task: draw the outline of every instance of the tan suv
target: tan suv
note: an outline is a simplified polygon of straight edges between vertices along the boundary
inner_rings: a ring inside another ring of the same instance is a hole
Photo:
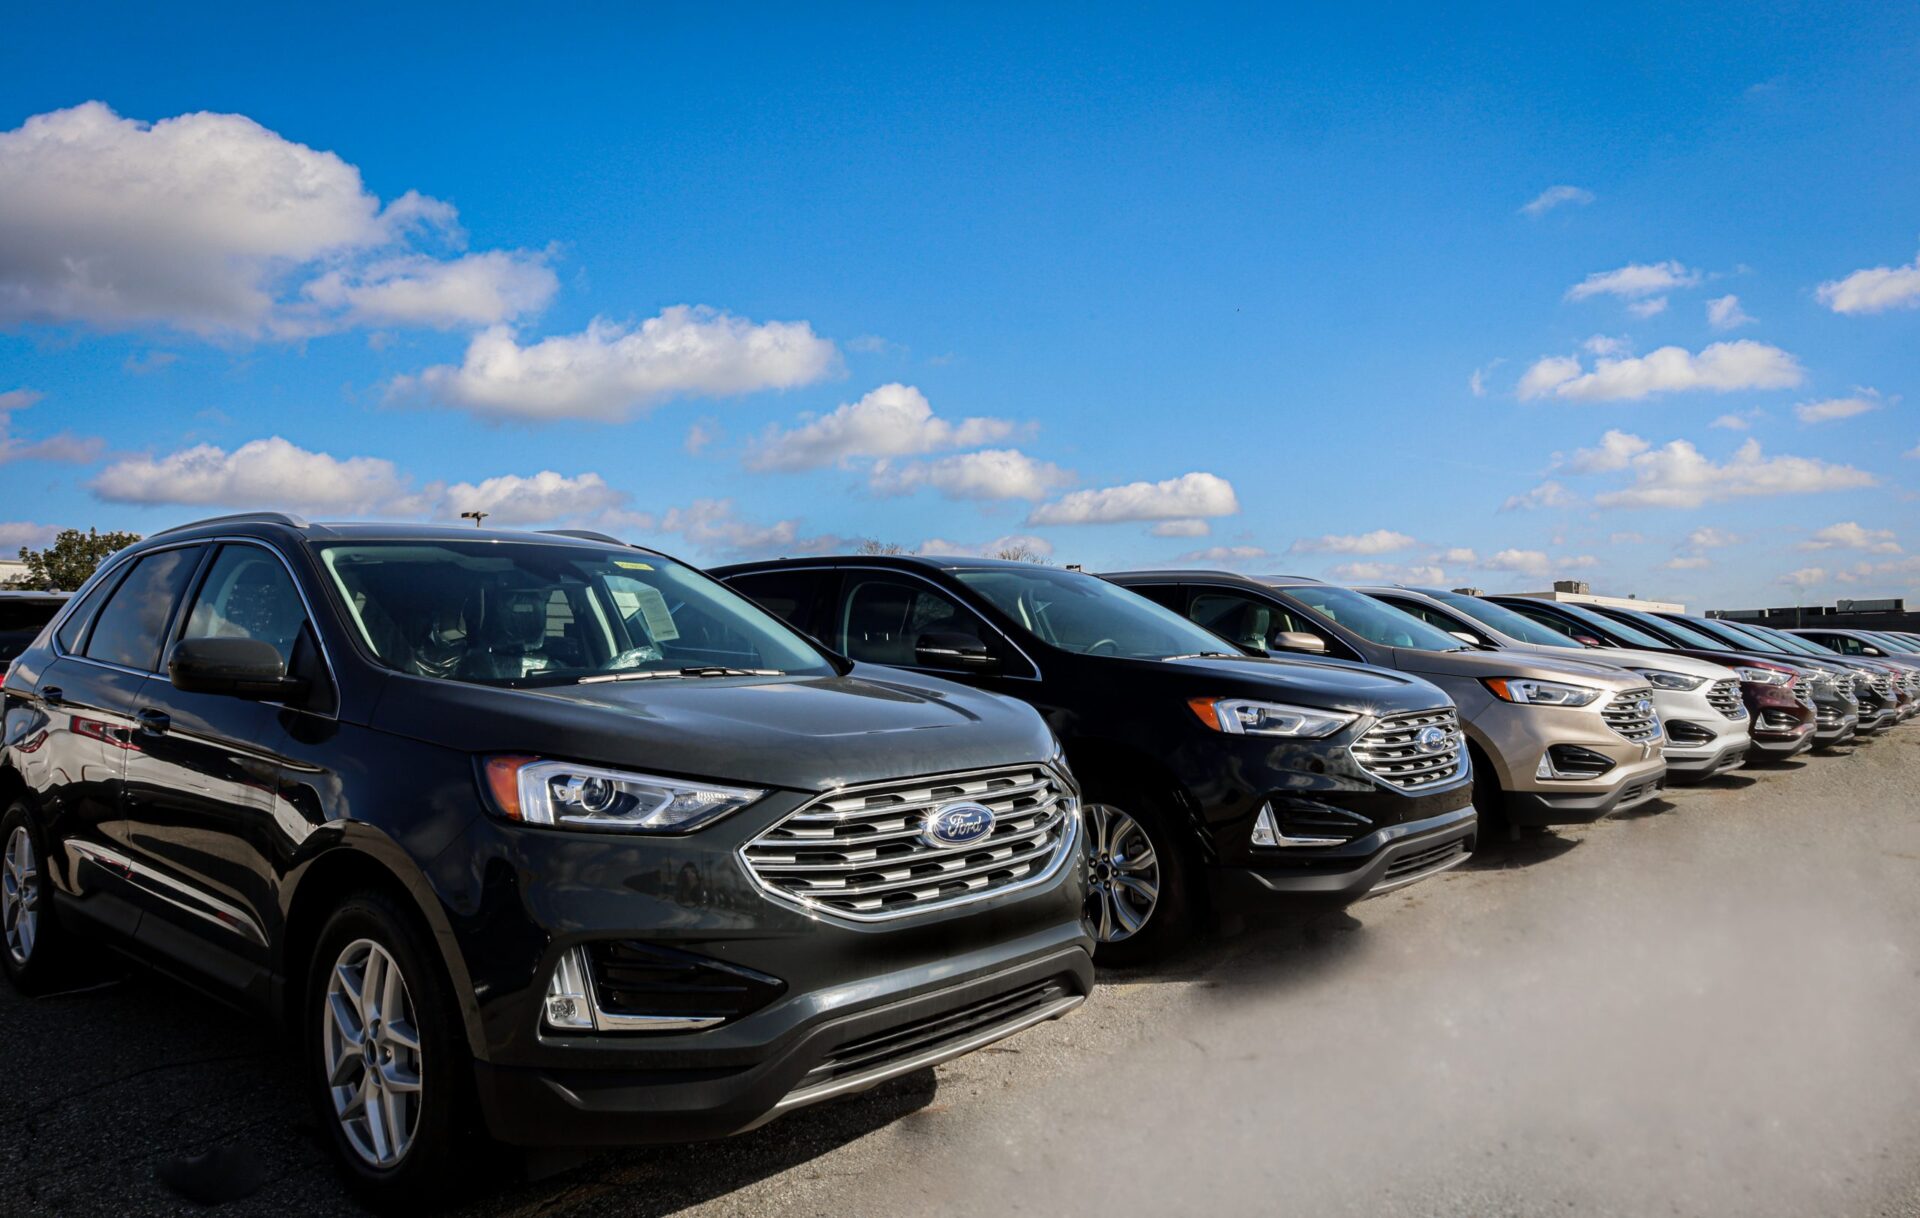
[[[1475,802],[1484,823],[1503,819],[1512,827],[1586,823],[1654,799],[1664,784],[1663,730],[1646,677],[1615,666],[1472,648],[1450,634],[1352,589],[1296,577],[1259,580],[1222,571],[1153,571],[1112,574],[1105,577],[1187,616],[1244,649],[1257,653],[1295,652],[1336,657],[1415,674],[1439,686],[1454,699],[1465,727],[1477,780]]]

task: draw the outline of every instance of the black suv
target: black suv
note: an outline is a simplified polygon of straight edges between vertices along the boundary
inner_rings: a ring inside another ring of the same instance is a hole
[[[1476,837],[1471,773],[1454,707],[1444,693],[1426,681],[1351,663],[1257,659],[1182,617],[1095,576],[1020,562],[912,557],[850,557],[743,564],[715,573],[835,650],[856,660],[944,675],[1026,701],[1044,713],[1086,789],[1088,836],[1093,856],[1093,913],[1102,962],[1152,959],[1181,941],[1205,909],[1245,912],[1287,907],[1337,907],[1444,870],[1465,859]]]
[[[849,665],[695,569],[612,539],[251,516],[203,522],[157,535],[116,555],[17,662],[7,687],[0,767],[7,974],[25,989],[45,984],[87,931],[187,980],[291,1021],[320,1120],[351,1182],[383,1200],[432,1194],[485,1132],[510,1143],[574,1145],[711,1138],[966,1052],[1077,1006],[1093,984],[1077,792],[1044,721],[1026,705],[931,679]]]

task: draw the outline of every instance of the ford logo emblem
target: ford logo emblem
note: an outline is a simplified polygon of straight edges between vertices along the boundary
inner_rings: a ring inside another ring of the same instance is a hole
[[[1637,712],[1643,715],[1651,713],[1652,709],[1652,703],[1646,699],[1640,699],[1636,704],[1636,708]]]
[[[1438,726],[1429,726],[1422,729],[1417,735],[1414,742],[1415,746],[1421,753],[1434,754],[1444,751],[1449,745],[1449,734]]]
[[[935,847],[959,846],[978,841],[990,835],[996,823],[996,815],[990,808],[974,802],[959,802],[945,805],[934,810],[927,819],[921,840]]]

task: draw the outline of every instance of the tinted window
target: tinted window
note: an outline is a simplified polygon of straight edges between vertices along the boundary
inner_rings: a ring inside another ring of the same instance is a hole
[[[777,570],[749,573],[730,577],[727,582],[760,605],[797,628],[816,635],[820,634],[814,621],[820,589],[829,571],[815,570]]]
[[[199,546],[160,551],[140,558],[104,605],[86,644],[85,654],[88,658],[148,671],[157,669],[163,640],[171,615],[203,551]]]
[[[95,584],[70,615],[66,618],[56,636],[60,649],[70,653],[77,653],[80,640],[90,619],[124,572],[111,575]]]
[[[1470,634],[1478,641],[1492,643],[1489,639],[1470,622],[1464,622],[1419,602],[1390,596],[1376,596],[1375,598],[1427,624],[1450,634],[1456,631]]]
[[[1435,591],[1427,595],[1474,621],[1501,634],[1530,645],[1581,650],[1583,645],[1573,642],[1563,633],[1544,627],[1519,613],[1481,598],[1456,593]]]
[[[1189,615],[1196,623],[1244,648],[1260,652],[1281,651],[1276,642],[1277,636],[1285,631],[1311,634],[1332,645],[1325,632],[1309,621],[1263,598],[1224,590],[1209,590],[1196,593],[1189,608]]]
[[[394,541],[323,545],[317,548],[354,627],[381,663],[410,674],[489,684],[561,684],[587,680],[695,676],[725,668],[824,676],[835,670],[817,649],[747,598],[672,559],[633,551],[530,542]]]
[[[1660,650],[1673,649],[1673,645],[1661,638],[1620,620],[1603,616],[1579,605],[1561,603],[1556,605],[1555,613],[1592,628],[1594,634],[1626,647]]]
[[[1350,589],[1329,585],[1302,584],[1285,588],[1285,595],[1316,613],[1381,646],[1445,652],[1467,650],[1467,646],[1450,635],[1396,609]]]
[[[933,633],[965,634],[992,648],[992,636],[978,616],[939,590],[920,581],[887,576],[852,576],[836,628],[836,643],[845,654],[859,661],[900,666],[916,665],[915,650],[924,636]]]
[[[194,601],[183,638],[246,638],[272,644],[289,670],[293,669],[295,648],[306,622],[305,610],[290,576],[278,558],[268,551],[254,546],[228,545],[219,552]]]
[[[1691,649],[1718,650],[1729,650],[1727,645],[1716,639],[1665,618],[1659,618],[1633,610],[1620,610],[1615,613],[1629,622],[1673,639],[1679,646]]]
[[[54,617],[63,601],[37,598],[0,598],[0,664],[10,662],[29,646],[48,622]]]
[[[1181,616],[1123,588],[1092,575],[1034,567],[1007,567],[959,571],[957,577],[1042,642],[1079,654],[1156,659],[1207,652],[1227,653],[1223,641]]]

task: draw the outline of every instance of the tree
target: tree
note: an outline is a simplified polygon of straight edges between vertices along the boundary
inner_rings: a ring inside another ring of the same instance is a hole
[[[871,538],[860,540],[855,549],[855,553],[864,556],[904,555],[908,552],[902,544],[893,542],[884,542]]]
[[[991,556],[997,559],[1032,563],[1038,565],[1051,565],[1051,559],[1039,550],[1025,544],[1016,543],[1004,546],[994,551]]]
[[[13,587],[49,591],[73,591],[78,589],[107,557],[142,539],[139,534],[119,531],[102,533],[90,527],[86,532],[75,529],[62,530],[50,545],[38,551],[22,546],[18,556],[27,566],[27,572],[11,581]]]

